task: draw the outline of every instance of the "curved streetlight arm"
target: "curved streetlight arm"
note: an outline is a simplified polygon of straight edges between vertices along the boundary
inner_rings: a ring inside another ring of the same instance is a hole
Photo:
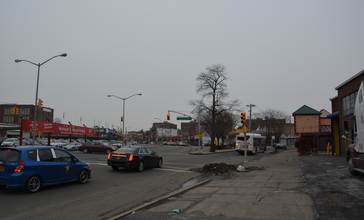
[[[141,96],[143,94],[141,93],[137,94],[134,94],[126,98],[122,98],[118,96],[114,95],[107,95],[107,97],[114,97],[122,100],[126,100],[132,97],[137,95]]]
[[[66,57],[67,55],[67,53],[62,53],[64,54],[57,55],[50,58],[42,63],[37,64],[28,60],[24,60],[16,59],[15,62],[18,63],[24,61],[30,63],[39,67],[51,60],[57,57]]]
[[[107,95],[107,97],[115,97],[119,99],[123,100],[125,99],[118,96],[112,95]]]
[[[137,94],[134,94],[126,98],[125,99],[125,100],[137,95],[141,96],[143,94],[141,93]]]

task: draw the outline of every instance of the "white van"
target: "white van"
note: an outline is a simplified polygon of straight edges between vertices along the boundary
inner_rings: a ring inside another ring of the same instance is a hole
[[[247,133],[246,135],[247,153],[252,154],[254,154],[258,152],[265,152],[266,148],[266,137],[261,135],[262,134],[251,133]],[[239,153],[240,154],[245,154],[244,139],[244,133],[238,133],[240,134],[236,135],[236,144],[235,151]]]

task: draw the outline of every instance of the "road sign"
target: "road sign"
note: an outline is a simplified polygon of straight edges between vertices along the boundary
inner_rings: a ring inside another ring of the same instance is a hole
[[[199,131],[198,133],[197,131],[197,135],[200,137],[204,137],[204,133]]]
[[[192,120],[192,117],[186,116],[184,117],[177,117],[177,120]]]

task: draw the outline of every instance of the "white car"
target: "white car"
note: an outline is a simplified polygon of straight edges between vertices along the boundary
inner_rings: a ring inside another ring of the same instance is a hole
[[[180,143],[179,141],[179,146],[186,146],[186,143],[182,141]]]
[[[63,148],[69,151],[73,151],[78,150],[78,148],[82,145],[79,143],[70,143],[66,145],[63,147]]]
[[[54,147],[56,147],[63,148],[66,144],[58,140],[51,140],[51,141],[50,145]]]
[[[117,147],[115,148],[117,149],[123,146],[123,142],[121,141],[116,141],[114,142],[109,146]]]
[[[19,146],[20,143],[18,139],[16,138],[8,138],[4,140],[1,144],[1,146],[11,146],[16,145],[14,146]]]

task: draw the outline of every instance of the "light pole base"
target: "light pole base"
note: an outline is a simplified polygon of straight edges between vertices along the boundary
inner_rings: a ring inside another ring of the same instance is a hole
[[[249,167],[249,162],[248,161],[244,161],[244,167],[247,168]]]

